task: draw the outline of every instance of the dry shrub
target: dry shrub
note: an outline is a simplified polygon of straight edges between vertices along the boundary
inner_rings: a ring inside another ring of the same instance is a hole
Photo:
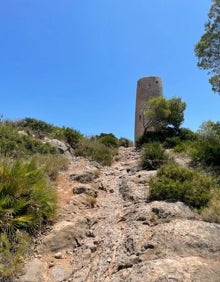
[[[209,203],[207,207],[204,209],[203,210],[201,214],[202,215],[202,219],[209,222],[220,223],[220,199],[213,198]]]
[[[90,208],[94,208],[97,204],[97,199],[95,197],[87,195],[86,200],[87,203]]]

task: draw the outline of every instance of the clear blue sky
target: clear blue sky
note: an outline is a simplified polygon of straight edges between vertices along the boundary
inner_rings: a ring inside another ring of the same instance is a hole
[[[212,0],[61,0],[0,0],[0,113],[6,118],[13,120],[27,117],[31,117],[45,121],[54,125],[72,127],[87,136],[103,133],[112,133],[119,137],[134,138],[134,121],[136,86],[137,80],[142,77],[154,75],[162,77],[164,96],[168,98],[175,96],[180,97],[187,103],[184,126],[196,131],[203,121],[212,120],[219,121],[220,96],[212,93],[206,72],[197,68],[197,60],[194,54],[194,46],[204,31],[204,24],[207,19],[207,15]]]

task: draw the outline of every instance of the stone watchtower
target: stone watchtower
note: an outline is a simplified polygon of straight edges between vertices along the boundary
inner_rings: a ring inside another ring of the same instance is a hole
[[[144,77],[138,80],[137,84],[136,101],[135,123],[135,143],[138,138],[142,136],[144,132],[143,119],[143,112],[145,103],[151,98],[154,97],[162,96],[163,94],[162,85],[162,81],[160,77],[152,76],[148,77]]]

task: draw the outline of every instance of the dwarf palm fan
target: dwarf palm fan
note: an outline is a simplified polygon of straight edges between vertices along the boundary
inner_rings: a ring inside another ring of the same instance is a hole
[[[28,231],[37,229],[40,226],[55,215],[56,207],[56,193],[41,169],[37,168],[34,162],[27,162],[18,160],[11,162],[4,162],[0,164],[0,212],[1,216],[0,223],[0,231],[4,231],[13,233],[18,229],[23,229]]]

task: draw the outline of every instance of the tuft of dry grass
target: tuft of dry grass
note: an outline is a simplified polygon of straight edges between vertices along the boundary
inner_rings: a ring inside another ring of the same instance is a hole
[[[90,208],[94,208],[97,204],[97,199],[94,197],[87,195],[86,200],[87,203]]]
[[[68,159],[63,155],[57,154],[51,155],[53,154],[47,155],[37,155],[39,154],[35,155],[34,154],[33,158],[36,163],[38,167],[42,167],[45,172],[49,177],[51,180],[55,181],[60,171],[63,171],[68,169]]]
[[[218,199],[212,199],[208,205],[208,207],[204,208],[201,214],[203,220],[210,222],[219,223],[220,223],[220,200]]]

